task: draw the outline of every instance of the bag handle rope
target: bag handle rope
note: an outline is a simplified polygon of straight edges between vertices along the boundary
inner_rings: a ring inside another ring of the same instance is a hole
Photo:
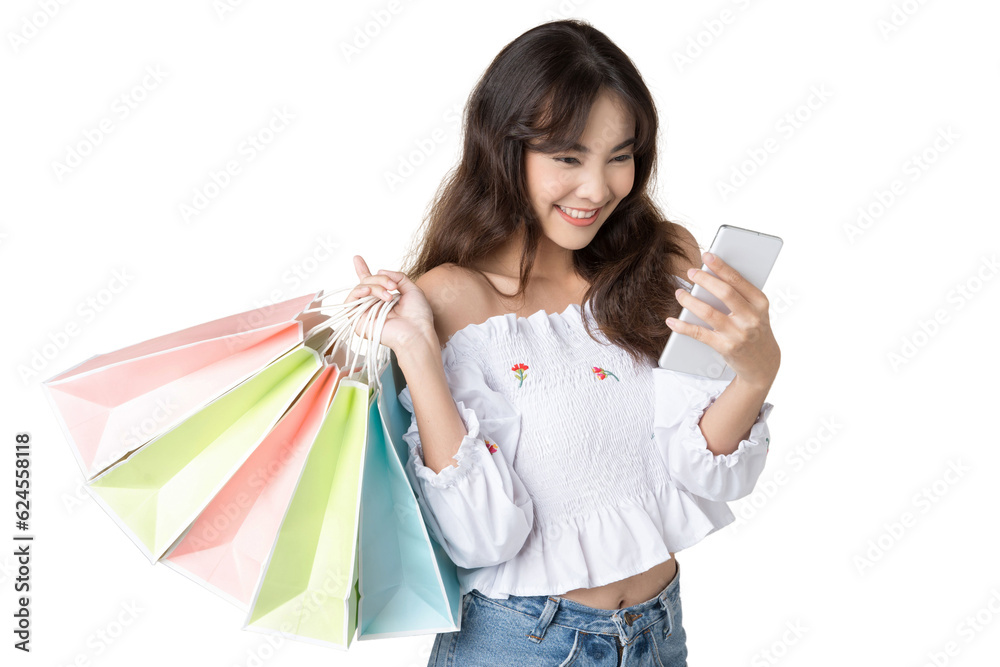
[[[354,347],[354,357],[346,367],[352,369],[349,377],[363,383],[375,384],[380,396],[383,389],[380,377],[381,372],[389,361],[391,349],[381,344],[381,333],[389,312],[400,299],[402,295],[395,295],[388,303],[376,295],[368,295],[350,303],[320,305],[303,310],[302,313],[334,311],[330,318],[311,328],[303,339],[307,341],[315,335],[328,331],[328,336],[320,349],[325,365],[343,343],[348,349],[346,357],[350,358],[350,348]],[[320,303],[331,295],[352,290],[357,286],[352,286],[327,293],[320,292],[313,303]],[[358,338],[355,332],[357,324],[364,317],[364,338]],[[353,377],[358,355],[364,358],[363,365],[357,378]],[[358,339],[358,344],[351,346],[352,339]]]

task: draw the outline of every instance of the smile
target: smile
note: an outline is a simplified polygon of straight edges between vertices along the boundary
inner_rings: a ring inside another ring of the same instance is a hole
[[[554,205],[566,221],[577,226],[587,226],[595,221],[603,207],[592,209],[575,209],[558,205]]]

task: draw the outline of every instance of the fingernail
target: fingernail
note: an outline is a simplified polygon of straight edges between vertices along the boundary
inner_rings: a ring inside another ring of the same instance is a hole
[[[709,263],[715,260],[715,256],[712,253],[706,252],[703,254],[703,258],[706,263]]]
[[[696,274],[698,269],[692,268],[688,270],[687,274],[689,278],[693,278]]]

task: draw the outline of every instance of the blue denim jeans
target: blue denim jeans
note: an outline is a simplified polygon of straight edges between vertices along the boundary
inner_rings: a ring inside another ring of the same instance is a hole
[[[680,564],[671,582],[654,598],[626,608],[610,610],[594,608],[556,596],[510,596],[507,600],[490,598],[475,590],[463,596],[461,631],[437,634],[427,667],[515,666],[520,667],[549,666],[620,666],[687,667],[686,635],[682,625],[682,612],[679,586]]]

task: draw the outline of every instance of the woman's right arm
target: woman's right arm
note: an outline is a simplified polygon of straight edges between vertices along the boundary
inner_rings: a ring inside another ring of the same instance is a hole
[[[442,361],[439,340],[436,334],[431,332],[417,343],[408,346],[396,355],[398,364],[406,379],[412,400],[417,426],[420,433],[425,465],[436,473],[450,465],[458,467],[459,463],[454,457],[467,432],[446,379]]]
[[[383,329],[381,343],[392,349],[412,395],[418,430],[430,437],[422,437],[426,466],[436,473],[449,466],[458,467],[459,461],[455,457],[467,430],[459,413],[444,371],[438,330],[439,322],[430,303],[438,289],[454,290],[455,281],[444,266],[427,272],[414,282],[401,272],[385,270],[372,274],[361,255],[355,255],[352,261],[361,283],[345,298],[345,303],[355,301],[362,296],[373,295],[385,300],[393,299],[389,289],[399,288],[401,299],[390,312]],[[355,330],[356,335],[365,337],[363,322],[359,322]]]
[[[490,386],[474,355],[456,356],[454,347],[447,356],[439,342],[453,324],[448,304],[463,308],[467,301],[442,296],[442,292],[462,283],[437,268],[422,275],[419,287],[401,272],[383,271],[373,276],[359,256],[356,265],[362,284],[348,296],[370,294],[391,300],[389,277],[399,287],[401,298],[388,316],[379,340],[392,349],[407,384],[398,395],[401,405],[411,413],[410,426],[402,437],[409,447],[405,468],[430,532],[458,567],[470,568],[492,566],[513,558],[524,544],[533,526],[533,502],[513,468],[521,424],[520,413],[505,397]],[[442,304],[432,313],[431,302]]]
[[[410,427],[402,438],[410,446],[405,468],[431,532],[457,566],[468,568],[485,567],[511,560],[522,548],[534,523],[534,511],[531,497],[512,466],[520,433],[521,417],[508,402],[487,385],[481,369],[471,359],[455,360],[446,367],[436,341],[432,344],[407,346],[402,358],[396,357],[408,385],[398,395],[403,407],[411,413]]]
[[[408,456],[405,467],[430,531],[456,564],[465,568],[493,566],[513,558],[523,546],[534,524],[533,504],[525,486],[513,468],[521,424],[520,414],[503,396],[491,388],[476,360],[471,357],[453,358],[446,364],[435,344],[422,346],[407,346],[402,358],[396,356],[408,384],[399,394],[400,403],[411,413],[411,425],[401,438],[408,444]]]

